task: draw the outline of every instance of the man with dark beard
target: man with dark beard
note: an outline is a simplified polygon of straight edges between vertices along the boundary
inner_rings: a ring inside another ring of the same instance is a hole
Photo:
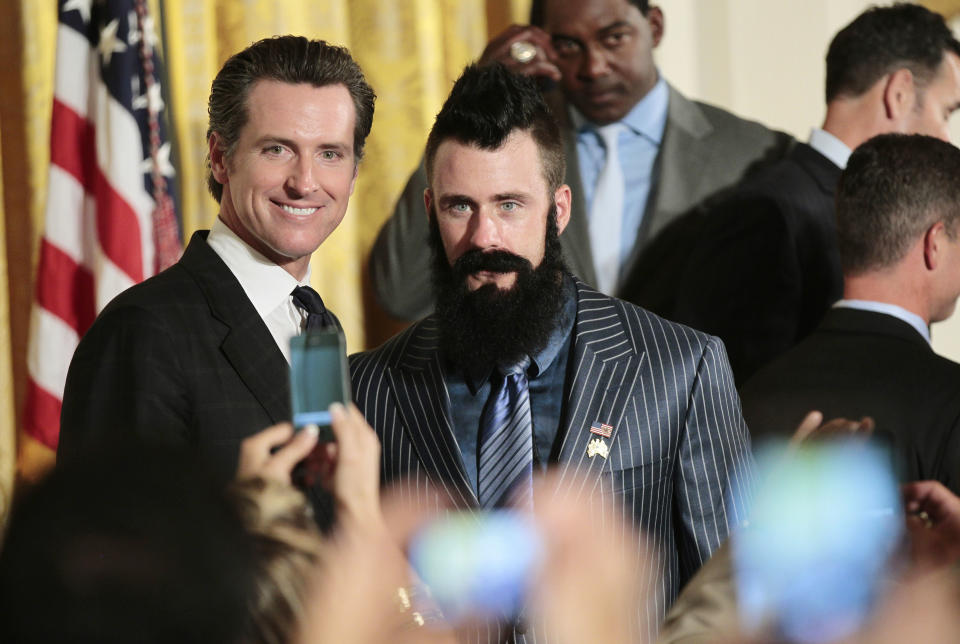
[[[582,482],[571,498],[625,517],[653,539],[663,569],[645,577],[648,601],[627,616],[638,634],[650,640],[679,589],[743,517],[742,494],[751,483],[750,445],[723,346],[717,339],[666,321],[635,306],[600,294],[565,271],[557,239],[570,221],[571,190],[563,181],[565,161],[559,132],[533,80],[495,66],[467,67],[438,116],[427,142],[425,157],[429,184],[424,200],[430,223],[438,301],[437,312],[372,351],[351,356],[351,370],[355,401],[383,441],[383,482],[401,481],[410,495],[425,503],[472,509],[529,506],[532,477],[553,464],[561,469],[561,480]],[[500,624],[489,631],[489,641],[502,641],[511,625]],[[550,625],[533,623],[539,641],[550,634]],[[527,626],[514,626],[513,639],[524,642]]]

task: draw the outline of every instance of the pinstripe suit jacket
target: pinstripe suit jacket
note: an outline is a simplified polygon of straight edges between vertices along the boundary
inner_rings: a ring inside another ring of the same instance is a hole
[[[648,603],[633,617],[651,638],[677,591],[724,540],[731,525],[742,519],[743,507],[736,489],[749,487],[752,474],[749,439],[722,343],[717,339],[657,317],[634,305],[603,295],[578,281],[576,317],[560,432],[563,439],[558,461],[564,477],[578,474],[589,482],[581,500],[607,503],[648,534],[661,549],[662,569],[647,578]],[[421,501],[474,509],[479,505],[464,470],[452,428],[436,319],[429,316],[375,350],[350,357],[355,401],[377,431],[383,446],[382,477],[387,484],[403,479],[404,490]],[[608,458],[586,456],[586,448],[591,438],[590,425],[598,420],[613,426]],[[537,641],[545,630],[536,625],[518,640]],[[431,483],[440,499],[423,498],[424,483]]]

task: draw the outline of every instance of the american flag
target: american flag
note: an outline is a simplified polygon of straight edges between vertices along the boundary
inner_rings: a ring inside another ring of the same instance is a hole
[[[78,343],[104,305],[123,290],[175,262],[182,250],[174,204],[174,175],[164,121],[156,31],[145,0],[60,0],[48,194],[36,283],[36,299],[31,316],[28,361],[29,378],[24,423],[26,432],[53,450],[57,445],[63,388],[70,359]]]
[[[592,424],[590,430],[591,433],[599,435],[606,438],[610,438],[612,436],[613,428],[612,426],[597,421]]]

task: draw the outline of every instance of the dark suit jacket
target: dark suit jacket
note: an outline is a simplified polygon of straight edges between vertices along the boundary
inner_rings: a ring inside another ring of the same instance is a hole
[[[714,193],[739,181],[756,167],[780,158],[794,142],[787,134],[770,130],[758,123],[740,118],[720,108],[688,99],[669,86],[668,113],[664,136],[653,170],[652,186],[633,252],[625,264],[630,267],[641,257],[649,241],[655,238],[671,221]],[[378,300],[387,312],[399,318],[414,320],[428,315],[433,307],[427,220],[423,206],[423,193],[428,184],[422,162],[410,179],[398,201],[394,212],[381,229],[371,251],[370,261],[371,281]],[[591,285],[596,281],[589,239],[588,211],[580,178],[575,133],[570,122],[566,105],[558,93],[550,93],[547,98],[560,125],[567,165],[565,181],[572,188],[573,198],[570,223],[560,238],[565,260],[571,272]]]
[[[845,417],[855,419],[869,414],[876,422],[876,434],[892,442],[901,480],[936,479],[960,494],[960,365],[935,354],[925,340],[907,323],[886,314],[847,309],[830,309],[819,328],[805,340],[754,375],[742,388],[744,415],[755,439],[772,435],[789,436],[806,412],[815,409],[823,412],[825,418]]]
[[[667,248],[651,249],[650,256],[662,262],[658,267],[645,262],[630,279],[623,296],[665,317],[720,337],[726,346],[737,383],[741,383],[760,367],[811,333],[831,304],[842,296],[842,276],[837,245],[833,198],[841,169],[807,144],[797,144],[787,156],[678,222],[658,240]]]
[[[660,319],[637,307],[600,294],[577,281],[577,311],[560,430],[559,464],[565,475],[585,476],[586,486],[578,491],[583,502],[602,502],[647,533],[662,549],[662,575],[648,576],[649,605],[640,607],[637,616],[651,640],[665,611],[681,587],[724,539],[730,527],[743,518],[740,491],[751,485],[752,465],[749,442],[722,345],[717,339]],[[384,482],[405,481],[405,490],[427,503],[476,508],[478,503],[464,469],[452,428],[436,319],[430,316],[372,351],[350,357],[354,399],[382,440]],[[591,424],[599,421],[613,426],[609,457],[587,456]],[[425,496],[425,483],[431,483],[439,497]]]
[[[157,444],[194,450],[222,481],[232,477],[236,469],[240,442],[249,435],[291,417],[287,363],[266,326],[230,270],[206,242],[207,231],[195,232],[180,261],[169,269],[121,293],[102,312],[81,341],[72,359],[65,386],[57,458],[62,462],[80,458],[85,452],[124,442],[136,447]]]

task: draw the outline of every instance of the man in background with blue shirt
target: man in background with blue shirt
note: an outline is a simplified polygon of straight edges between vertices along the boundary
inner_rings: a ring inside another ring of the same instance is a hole
[[[573,189],[571,223],[560,241],[570,272],[604,292],[615,296],[646,246],[669,222],[715,192],[739,181],[756,162],[780,157],[793,139],[719,109],[686,99],[659,74],[653,62],[653,51],[664,34],[663,12],[645,0],[536,1],[531,12],[534,25],[513,25],[489,43],[479,63],[498,61],[516,71],[538,79],[560,125],[568,164],[565,182]],[[409,320],[424,316],[433,309],[433,293],[429,283],[429,256],[426,252],[427,223],[420,206],[427,179],[422,164],[410,180],[393,213],[380,232],[371,253],[370,268],[375,295],[390,315]]]

